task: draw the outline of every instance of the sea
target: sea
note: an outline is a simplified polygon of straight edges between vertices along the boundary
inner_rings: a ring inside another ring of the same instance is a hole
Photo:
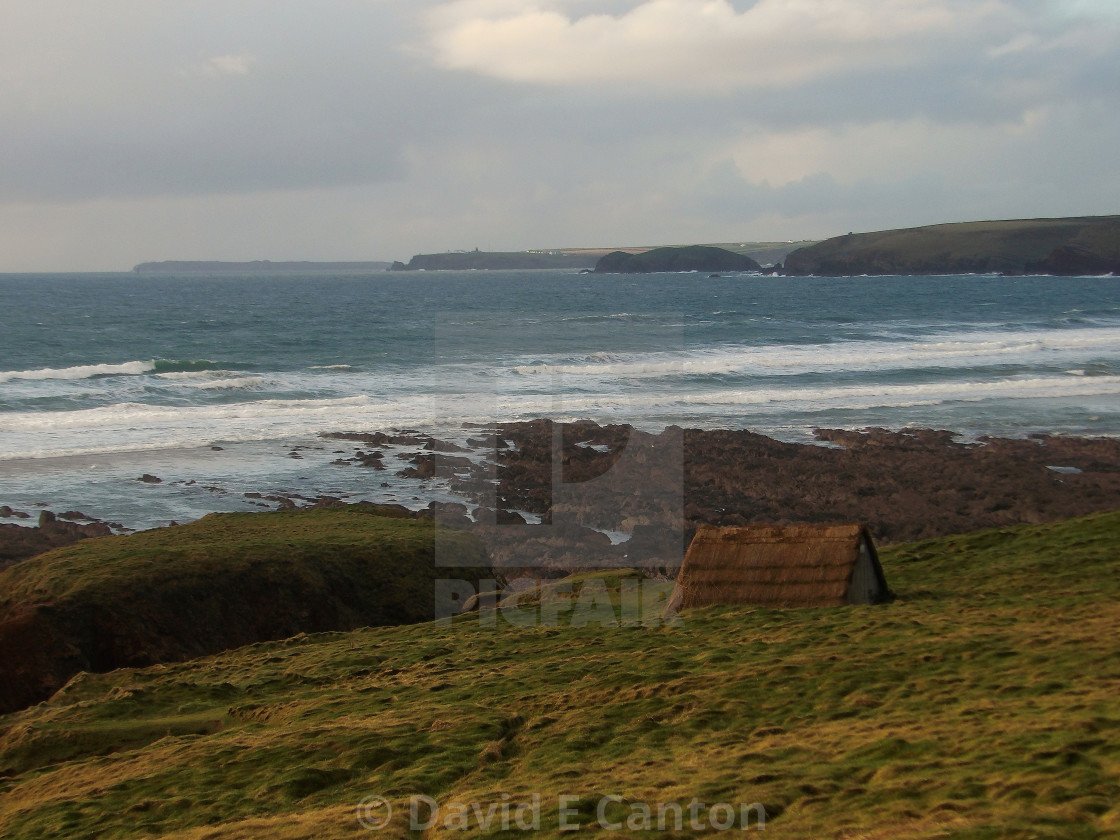
[[[267,495],[390,502],[417,508],[450,496],[440,483],[396,476],[413,450],[389,452],[384,472],[344,463],[363,444],[322,437],[323,432],[413,430],[460,442],[478,431],[465,425],[538,418],[624,423],[655,432],[667,426],[746,429],[786,441],[814,442],[813,428],[928,427],[953,430],[967,440],[987,435],[1120,436],[1120,277],[945,276],[799,278],[707,273],[606,276],[565,271],[478,271],[286,276],[139,276],[131,274],[0,275],[0,504],[25,512],[76,512],[136,529],[192,520],[211,512],[276,507]]]

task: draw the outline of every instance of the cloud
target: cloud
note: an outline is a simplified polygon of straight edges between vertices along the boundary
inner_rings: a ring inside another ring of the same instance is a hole
[[[382,182],[403,176],[403,151],[426,116],[408,110],[424,74],[413,85],[389,83],[403,61],[392,47],[403,39],[400,20],[370,0],[335,0],[329,15],[295,0],[243,0],[235,4],[206,0],[154,6],[139,0],[118,0],[76,5],[60,0],[11,0],[0,40],[0,201],[85,201],[106,197],[214,195],[323,188]]]
[[[805,237],[954,219],[1117,212],[1120,172],[1113,164],[1120,131],[1120,32],[1117,0],[435,0],[391,3],[377,0],[251,0],[153,4],[148,0],[6,0],[0,43],[0,255],[1,269],[121,268],[147,258],[397,258],[449,248],[513,248]]]
[[[796,85],[827,76],[871,68],[903,67],[944,55],[947,44],[999,47],[1025,25],[1022,14],[1004,0],[760,0],[740,12],[727,0],[646,0],[619,14],[575,15],[558,2],[511,3],[500,0],[459,0],[436,7],[428,15],[428,45],[438,65],[449,69],[466,70],[510,81],[558,85],[621,84],[691,90],[723,90]]]
[[[250,71],[250,66],[256,59],[252,54],[227,54],[212,57],[200,65],[199,72],[203,75],[215,78],[226,76],[246,76]]]

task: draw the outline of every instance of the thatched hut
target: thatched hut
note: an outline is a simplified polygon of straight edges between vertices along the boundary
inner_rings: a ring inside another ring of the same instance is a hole
[[[813,607],[879,603],[891,597],[871,536],[865,526],[858,524],[781,526],[759,525],[721,528],[703,525],[694,538],[685,557],[666,611],[717,604],[750,604],[772,607]]]

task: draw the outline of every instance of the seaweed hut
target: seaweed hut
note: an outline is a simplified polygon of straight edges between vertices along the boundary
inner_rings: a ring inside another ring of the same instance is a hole
[[[880,603],[891,598],[871,536],[863,524],[822,525],[719,527],[701,526],[688,549],[666,612],[716,604],[749,604],[771,607],[814,607]]]

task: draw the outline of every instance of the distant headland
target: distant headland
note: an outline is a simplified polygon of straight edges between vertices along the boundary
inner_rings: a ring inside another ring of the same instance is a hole
[[[1120,216],[1083,217],[955,223],[839,236],[794,251],[787,256],[781,273],[794,276],[911,275],[989,273],[1054,275],[1062,276],[1120,274]]]
[[[797,242],[748,242],[674,246],[630,246],[607,248],[567,248],[510,252],[499,252],[476,250],[414,255],[407,263],[396,261],[391,266],[392,271],[572,269],[616,273],[646,273],[656,271],[751,271],[780,262],[790,251],[815,243],[811,239]],[[668,267],[688,263],[689,267]],[[625,265],[629,268],[610,267]],[[706,259],[700,255],[706,251]]]
[[[314,262],[310,261],[171,261],[138,263],[131,271],[146,276],[201,275],[365,274],[381,272],[438,271],[564,270],[628,274],[662,272],[760,272],[793,276],[926,275],[986,274],[1071,276],[1120,274],[1120,215],[950,223],[843,235],[820,241],[753,242],[602,248],[569,248],[517,251],[454,251],[413,255],[409,261]]]
[[[762,271],[762,265],[747,255],[712,246],[658,247],[636,255],[617,250],[602,257],[595,266],[594,273],[620,273],[624,274],[666,272],[718,272],[722,271],[745,272]]]
[[[456,251],[434,254],[420,254],[413,256],[407,264],[399,261],[393,262],[390,271],[479,270],[529,270],[552,269],[580,269],[593,267],[602,252],[593,250],[576,250],[493,252],[475,249],[471,251]]]

